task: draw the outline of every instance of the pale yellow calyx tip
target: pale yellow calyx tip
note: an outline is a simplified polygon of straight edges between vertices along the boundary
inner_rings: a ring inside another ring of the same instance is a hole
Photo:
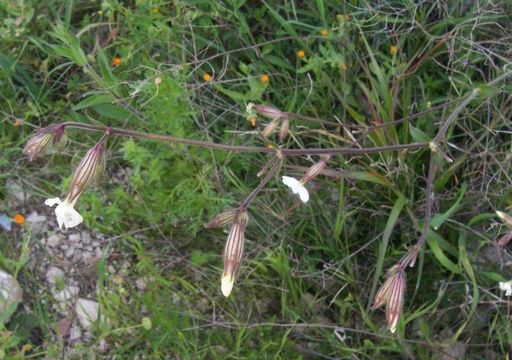
[[[249,103],[246,108],[246,111],[249,112],[251,111],[254,106],[254,105],[253,103]]]
[[[504,212],[500,211],[496,211],[496,213],[498,216],[499,217],[503,220],[506,218],[506,214]]]
[[[396,327],[391,327],[388,329],[392,332],[390,333],[395,333],[396,331]]]
[[[221,281],[221,290],[224,296],[227,297],[229,296],[233,288],[234,282],[233,276],[232,276],[228,274],[223,274]]]

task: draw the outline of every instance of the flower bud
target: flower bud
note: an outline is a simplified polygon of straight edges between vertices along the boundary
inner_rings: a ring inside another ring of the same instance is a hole
[[[286,113],[274,107],[267,105],[260,105],[250,104],[247,109],[253,109],[260,115],[268,118],[273,120],[286,118],[288,117]]]
[[[319,175],[322,170],[324,169],[327,164],[329,157],[327,156],[316,163],[309,168],[305,173],[302,178],[301,182],[304,184],[312,180]]]
[[[45,151],[51,143],[55,145],[59,142],[64,134],[65,126],[61,124],[55,124],[46,127],[40,130],[30,138],[25,147],[23,153],[29,156],[29,161],[32,161]]]
[[[230,209],[223,212],[214,217],[210,222],[204,225],[204,227],[208,229],[213,228],[217,228],[232,224],[234,221],[238,210],[239,209],[235,208],[234,209]]]
[[[399,271],[393,276],[394,280],[391,287],[389,291],[389,297],[388,301],[386,305],[386,318],[388,327],[393,334],[396,330],[396,328],[402,312],[404,300],[405,286],[405,274],[403,271]]]
[[[224,251],[224,270],[221,282],[221,290],[225,298],[229,296],[233,287],[236,273],[238,269],[243,255],[244,241],[244,236],[245,228],[248,222],[248,215],[245,211],[238,214],[230,230]]]
[[[280,121],[279,118],[275,118],[277,119],[274,119],[262,130],[261,135],[266,138],[270,136],[276,129],[279,124]]]
[[[75,170],[71,183],[68,190],[67,200],[71,203],[75,203],[87,186],[92,182],[98,182],[104,172],[105,166],[105,136],[91,149],[88,151]]]
[[[281,126],[279,134],[279,138],[282,143],[286,138],[288,136],[289,130],[289,118],[284,118],[281,124]]]

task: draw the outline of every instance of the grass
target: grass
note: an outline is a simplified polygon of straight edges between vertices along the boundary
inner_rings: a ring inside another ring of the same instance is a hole
[[[103,233],[107,238],[102,260],[82,278],[83,286],[94,289],[106,320],[96,324],[89,340],[74,344],[54,331],[59,315],[51,308],[53,300],[34,263],[48,264],[38,234],[31,233],[29,226],[0,234],[0,267],[16,274],[25,291],[24,304],[0,333],[0,358],[205,358],[209,359],[250,358],[304,359],[317,358],[505,358],[511,350],[510,305],[497,283],[511,278],[510,255],[492,256],[498,238],[508,230],[493,211],[509,211],[512,204],[510,161],[510,81],[489,87],[488,83],[510,70],[510,5],[481,1],[422,2],[390,1],[372,5],[362,1],[277,1],[183,2],[106,0],[101,2],[24,1],[1,4],[0,49],[1,120],[0,159],[0,213],[41,211],[44,198],[65,193],[73,168],[98,138],[95,134],[70,129],[66,146],[29,165],[21,150],[35,128],[62,121],[75,121],[240,145],[280,145],[276,136],[265,141],[257,134],[268,122],[259,116],[253,129],[245,111],[248,102],[271,104],[282,110],[353,126],[352,131],[308,120],[292,120],[290,135],[283,145],[289,148],[350,147],[356,138],[362,148],[429,141],[467,93],[478,87],[482,93],[462,111],[448,133],[445,151],[453,163],[440,159],[434,184],[435,198],[430,234],[414,268],[408,270],[404,312],[395,335],[387,330],[384,312],[371,310],[374,295],[386,273],[417,240],[422,226],[429,150],[334,157],[329,162],[330,176],[319,176],[310,186],[311,201],[305,207],[277,181],[271,181],[250,206],[251,221],[246,232],[245,254],[232,295],[226,299],[219,290],[226,230],[206,230],[201,226],[223,210],[235,206],[260,182],[255,175],[269,159],[266,155],[216,151],[140,140],[109,140],[107,170],[100,187],[81,196],[78,206],[86,221],[81,227]],[[319,158],[306,156],[286,160],[281,173],[299,175]],[[27,202],[15,202],[7,185],[15,179],[31,197]],[[367,127],[400,120],[404,122],[365,133]],[[135,283],[141,278],[147,283],[142,291]]]

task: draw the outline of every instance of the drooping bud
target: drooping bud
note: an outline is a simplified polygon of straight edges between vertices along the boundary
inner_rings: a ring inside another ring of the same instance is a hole
[[[289,125],[290,121],[289,118],[284,118],[282,121],[280,130],[279,134],[279,138],[282,143],[286,138],[288,136],[289,130]]]
[[[230,209],[223,212],[214,217],[210,222],[204,225],[204,227],[208,229],[215,228],[224,227],[222,226],[231,225],[234,221],[238,210],[239,209],[235,208],[234,209]]]
[[[236,273],[239,267],[243,254],[245,229],[249,219],[247,212],[243,211],[243,212],[238,213],[229,233],[224,252],[224,269],[221,281],[221,290],[225,298],[229,296],[233,287]]]
[[[305,184],[312,180],[320,174],[320,173],[325,167],[329,158],[329,156],[325,156],[325,157],[321,159],[321,160],[310,167],[305,173],[301,181],[304,185]]]
[[[88,151],[75,170],[68,192],[66,200],[69,202],[74,204],[86,188],[91,183],[98,183],[105,169],[105,144],[106,136],[103,136],[95,146]]]
[[[388,301],[386,305],[386,318],[388,327],[392,333],[394,333],[398,324],[402,311],[404,302],[405,284],[405,271],[399,271],[393,276],[394,280],[391,287],[389,291],[389,297]]]
[[[394,333],[401,315],[403,307],[405,290],[405,273],[403,269],[400,265],[395,265],[388,271],[386,280],[377,293],[374,300],[373,309],[376,309],[386,304],[386,317],[388,328]]]
[[[50,144],[56,144],[60,141],[64,134],[65,126],[61,124],[53,124],[42,129],[38,131],[30,138],[25,147],[23,153],[29,156],[29,161],[32,161],[36,158],[47,149]]]
[[[273,120],[278,119],[288,118],[288,117],[287,113],[283,112],[280,110],[272,106],[267,105],[263,105],[249,104],[248,109],[253,109],[260,115],[268,118]]]
[[[261,135],[266,138],[268,138],[277,128],[279,124],[280,120],[280,119],[276,118],[278,119],[274,119],[262,130]]]

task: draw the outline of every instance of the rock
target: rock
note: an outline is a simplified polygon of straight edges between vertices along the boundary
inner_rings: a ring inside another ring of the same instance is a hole
[[[12,315],[22,300],[22,290],[20,285],[16,279],[11,275],[1,270],[0,271],[0,323],[7,323],[10,319]]]
[[[144,291],[146,288],[146,283],[145,279],[141,278],[138,278],[135,282],[136,286],[139,291]]]
[[[99,258],[95,254],[88,252],[84,252],[82,255],[82,262],[89,266],[94,266],[97,262]]]
[[[87,330],[91,328],[92,324],[98,319],[99,311],[99,305],[96,301],[80,298],[76,303],[75,308],[76,314],[79,322],[82,327]]]
[[[75,248],[74,246],[70,246],[65,252],[65,257],[69,258],[73,257],[74,251],[75,253]]]
[[[47,221],[47,217],[43,215],[39,215],[37,212],[33,212],[26,217],[26,222],[31,223],[36,223],[45,222]]]
[[[76,233],[69,235],[68,238],[70,242],[80,242],[81,238],[81,237],[80,233]]]
[[[77,326],[73,326],[69,332],[69,340],[72,341],[76,341],[81,339],[82,334],[80,328]]]
[[[58,234],[53,234],[49,236],[46,241],[47,245],[51,247],[57,247],[60,243],[62,239]]]
[[[54,286],[58,281],[63,281],[65,276],[63,270],[57,267],[53,266],[52,266],[47,270],[46,274],[46,278],[47,282]]]
[[[6,183],[5,187],[7,191],[8,195],[9,195],[15,198],[20,201],[25,201],[29,199],[30,198],[30,194],[26,193],[20,185],[16,182],[12,180],[8,180]]]
[[[79,292],[79,288],[76,286],[70,285],[55,294],[54,297],[57,301],[61,302],[65,302],[77,296]]]
[[[91,240],[91,236],[89,232],[85,231],[82,231],[81,234],[81,242],[84,244],[90,244]]]

